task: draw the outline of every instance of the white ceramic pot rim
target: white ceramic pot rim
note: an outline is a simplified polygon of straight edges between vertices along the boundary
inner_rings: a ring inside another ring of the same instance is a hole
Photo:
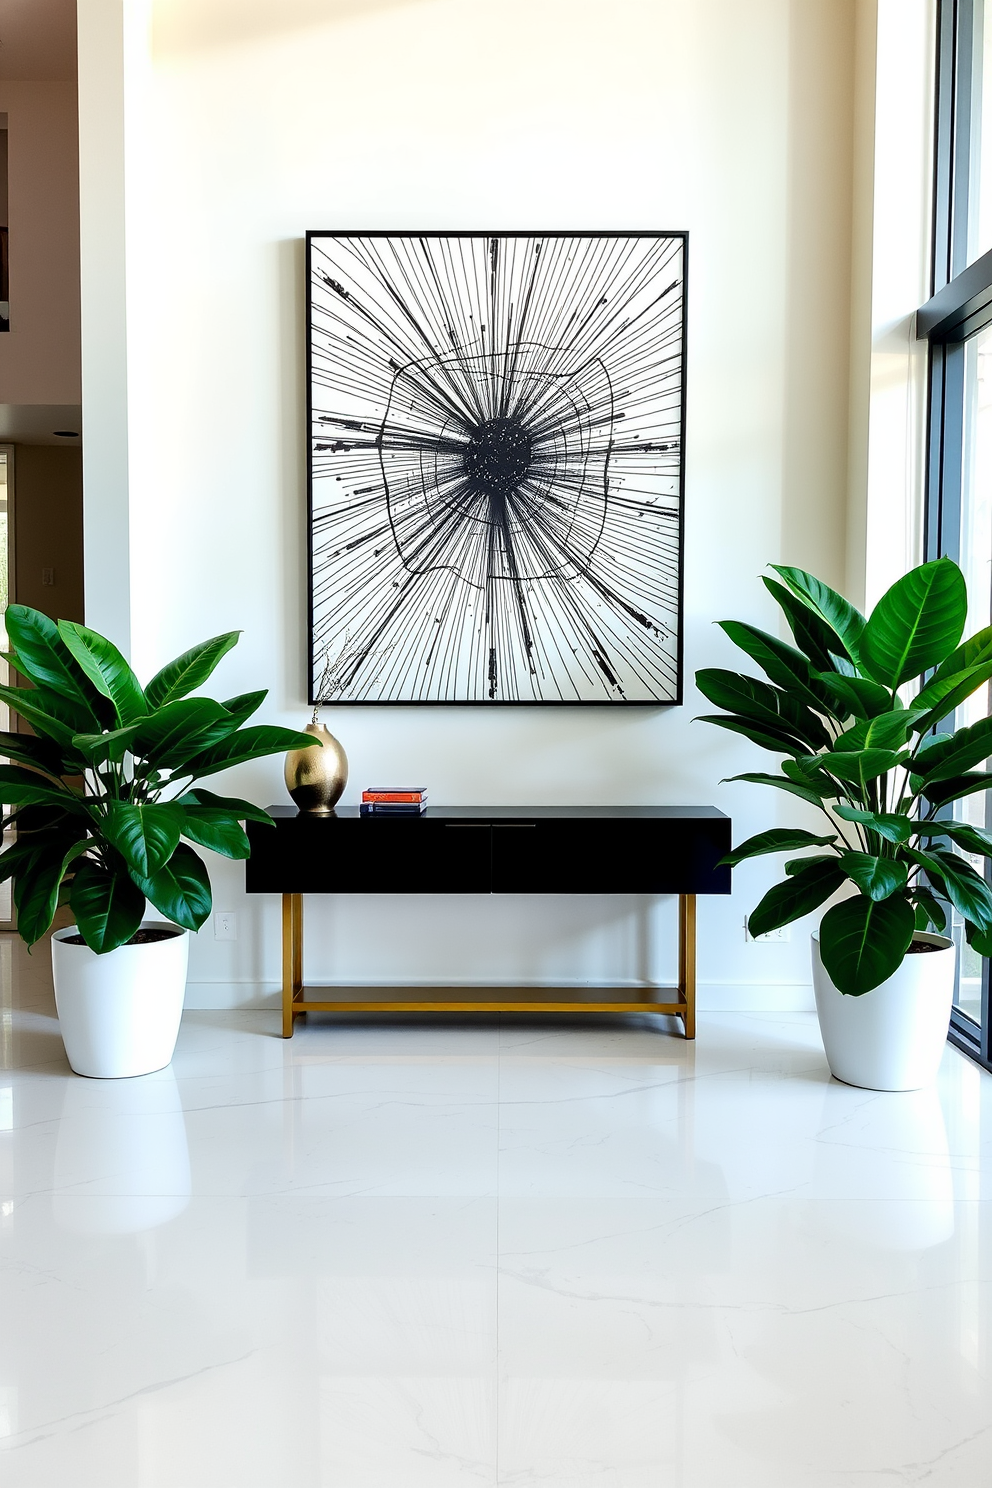
[[[954,949],[954,942],[950,938],[933,932],[916,930],[913,935],[913,941],[920,941],[938,946],[940,950]],[[818,944],[820,940],[819,929],[811,931],[811,939]]]
[[[137,930],[165,930],[170,932],[169,940],[188,934],[188,931],[172,922],[165,921],[143,920]],[[52,939],[65,943],[71,936],[83,934],[77,925],[73,924],[53,932]],[[126,942],[117,950],[141,951],[150,948],[155,942],[133,945]],[[93,954],[90,947],[84,944],[83,946],[67,946],[69,952],[86,950]]]

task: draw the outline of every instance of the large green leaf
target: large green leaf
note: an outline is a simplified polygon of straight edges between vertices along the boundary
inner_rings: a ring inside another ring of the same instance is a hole
[[[818,907],[845,882],[845,876],[835,857],[827,861],[814,861],[806,870],[788,878],[768,891],[748,919],[748,927],[752,936],[756,937],[800,918]]]
[[[918,750],[912,762],[913,773],[923,777],[927,785],[960,776],[992,755],[992,717],[985,717],[969,727],[961,728],[948,738],[935,741]]]
[[[763,773],[747,772],[731,777],[727,777],[721,783],[741,781],[766,785],[785,791],[815,806],[821,806],[822,797],[811,788],[783,777]]]
[[[35,845],[16,840],[6,847],[0,855],[0,883],[6,882],[17,869],[32,858],[37,850]]]
[[[71,836],[80,822],[77,810],[66,811],[60,805],[44,804],[30,804],[17,807],[3,823],[3,831],[9,826],[16,823],[19,841],[24,840],[30,835],[63,831]]]
[[[158,709],[188,695],[202,685],[211,675],[219,662],[237,643],[241,632],[233,631],[212,638],[193,647],[163,667],[143,689],[150,708]]]
[[[721,714],[719,715],[701,715],[694,721],[704,721],[741,735],[762,747],[776,753],[794,755],[808,755],[810,751],[809,746],[782,729],[759,723],[751,719],[734,715]]]
[[[949,675],[938,681],[934,678],[914,699],[912,705],[914,711],[921,709],[930,710],[919,712],[913,726],[916,733],[925,734],[953,715],[954,710],[992,677],[992,662],[982,667]]]
[[[837,852],[829,854],[815,854],[789,860],[784,864],[785,871],[788,876],[793,877],[807,872],[813,865],[826,864],[837,864],[839,860]]]
[[[275,726],[259,725],[240,730],[185,762],[181,768],[181,775],[197,778],[215,773],[242,762],[292,750],[308,748],[320,743],[313,736]]]
[[[875,748],[900,750],[905,744],[915,716],[912,711],[897,708],[868,720],[860,720],[837,738],[833,745],[835,751],[865,750]]]
[[[863,790],[867,782],[877,778],[897,766],[904,757],[897,752],[889,749],[871,748],[857,751],[834,750],[819,756],[823,769],[843,780],[856,784]]]
[[[57,778],[63,771],[63,764],[61,752],[51,740],[27,734],[0,731],[0,756],[24,764],[38,768]]]
[[[946,923],[946,915],[943,908],[931,890],[918,883],[911,889],[909,897],[917,907],[916,926],[918,930],[934,929],[939,933],[944,930]]]
[[[842,596],[809,573],[794,567],[771,564],[773,568],[797,597],[825,622],[839,638],[844,649],[853,661],[858,662],[861,636],[866,623],[863,615]]]
[[[4,882],[23,867],[31,862],[37,855],[65,851],[68,846],[79,839],[79,833],[71,818],[64,818],[58,827],[39,832],[22,832],[0,855],[0,883]]]
[[[820,953],[823,964],[835,987],[844,995],[863,996],[888,979],[900,966],[912,940],[915,927],[914,911],[905,897],[895,896],[877,902],[859,894],[834,906],[825,913],[820,928]]]
[[[120,762],[132,744],[140,722],[109,731],[89,734],[84,733],[73,735],[72,745],[85,759],[89,765],[95,766],[109,761]]]
[[[718,622],[728,637],[760,666],[772,682],[783,688],[795,699],[815,709],[829,707],[830,697],[805,657],[799,651],[757,627],[738,621]]]
[[[922,837],[946,837],[960,845],[968,853],[992,857],[992,832],[965,823],[939,819],[932,822],[913,822],[911,825],[915,834]]]
[[[65,753],[67,763],[71,764],[82,759],[72,745],[73,736],[92,727],[88,714],[77,705],[42,687],[24,688],[0,685],[0,701],[5,702],[38,733],[56,743]]]
[[[846,873],[864,895],[870,899],[880,901],[906,886],[907,878],[907,866],[903,861],[866,854],[852,850],[841,853],[840,862]]]
[[[145,898],[121,864],[112,871],[102,862],[86,857],[78,867],[73,880],[70,896],[70,903],[79,930],[90,948],[98,954],[105,954],[126,943],[139,928],[145,907]]]
[[[992,624],[977,632],[959,645],[937,668],[931,680],[931,685],[952,675],[992,666]]]
[[[69,791],[50,782],[36,772],[17,765],[0,765],[0,798],[4,803],[20,805],[37,804],[55,805],[74,813],[85,814],[85,808],[80,798]]]
[[[755,678],[721,669],[701,669],[696,675],[696,683],[702,693],[713,703],[730,713],[744,716],[803,740],[814,749],[829,746],[830,735],[815,712],[778,689]]]
[[[237,722],[220,703],[206,698],[188,698],[167,703],[136,726],[132,750],[154,768],[175,768],[217,740],[212,732],[221,724],[219,738],[236,731]]]
[[[60,620],[58,624],[59,633],[75,660],[97,689],[113,703],[120,725],[127,725],[146,715],[149,710],[144,694],[135,675],[119,650],[106,638],[76,622]]]
[[[268,689],[260,689],[224,700],[222,704],[226,711],[237,719],[239,727],[257,710],[268,695]]]
[[[80,715],[79,730],[88,726],[95,731],[100,728],[99,701],[89,680],[76,663],[60,634],[56,623],[43,613],[22,605],[12,604],[5,610],[5,628],[15,648],[17,668],[34,683],[62,697],[74,705]]]
[[[825,754],[792,759],[785,759],[780,763],[783,774],[792,781],[814,792],[820,801],[835,799],[846,791],[847,787],[841,787],[820,767]]]
[[[210,913],[212,901],[209,879],[205,865],[196,853],[184,843],[179,844],[168,864],[151,877],[138,880],[140,888],[155,907],[169,920],[189,930],[197,931]]]
[[[17,912],[17,929],[22,939],[31,947],[50,929],[59,901],[59,891],[71,865],[87,848],[87,839],[80,837],[69,843],[63,837],[60,842],[37,848],[31,860],[16,869],[14,879],[14,901]]]
[[[843,719],[852,715],[859,718],[869,719],[888,712],[893,708],[893,693],[870,679],[829,674],[818,674],[817,682],[831,698],[835,714]]]
[[[992,957],[992,930],[986,931],[981,930],[972,923],[965,921],[965,933],[968,944],[981,956],[987,958]]]
[[[222,703],[223,714],[216,723],[206,728],[197,741],[197,752],[201,753],[232,734],[235,730],[240,729],[246,719],[254,713],[267,695],[267,690],[262,690],[237,696]]]
[[[767,830],[748,839],[720,860],[720,866],[737,866],[740,862],[756,856],[810,846],[826,846],[837,840],[836,835],[819,836],[802,829],[777,828]]]
[[[891,842],[900,844],[906,842],[912,834],[912,823],[908,817],[898,813],[880,813],[856,808],[840,802],[833,808],[842,819],[865,825],[878,835]]]
[[[928,851],[906,849],[907,853],[941,883],[947,897],[963,917],[985,929],[992,928],[992,891],[981,876],[960,856],[946,849],[934,848]]]
[[[963,575],[957,565],[947,558],[941,558],[915,568],[901,578],[883,595],[870,616],[860,640],[860,657],[863,666],[876,681],[895,688],[944,660],[959,643],[967,612],[967,593]]]
[[[992,772],[969,772],[952,779],[927,784],[926,789],[927,799],[935,806],[945,805],[981,791],[992,789]],[[910,782],[915,794],[923,788],[923,778],[913,775]]]
[[[819,671],[830,673],[836,669],[831,653],[844,653],[844,646],[836,632],[816,613],[781,584],[763,575],[762,581],[783,611],[798,648]]]
[[[248,837],[238,822],[228,811],[208,807],[193,806],[185,808],[182,829],[183,837],[233,860],[249,858],[251,849]]]
[[[138,879],[152,878],[166,864],[178,845],[184,821],[184,811],[172,803],[157,803],[143,804],[119,801],[107,803],[102,824],[105,835],[120,853],[132,874]]]
[[[175,800],[174,804],[185,807],[200,806],[216,810],[222,810],[229,814],[232,819],[239,821],[251,820],[264,825],[274,826],[273,819],[265,810],[239,798],[230,798],[217,795],[204,788],[198,787],[189,790]]]

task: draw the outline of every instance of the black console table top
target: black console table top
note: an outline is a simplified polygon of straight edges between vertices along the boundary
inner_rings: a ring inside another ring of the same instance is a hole
[[[587,893],[728,894],[732,885],[730,869],[715,866],[731,847],[731,819],[713,807],[669,806],[432,807],[425,815],[361,816],[357,806],[339,808],[335,814],[318,815],[283,806],[270,808],[276,827],[248,823],[252,852],[246,871],[247,892],[312,893]]]

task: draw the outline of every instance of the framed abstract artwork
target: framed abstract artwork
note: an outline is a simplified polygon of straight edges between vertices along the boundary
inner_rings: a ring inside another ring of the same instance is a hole
[[[350,233],[307,233],[307,351],[308,365],[311,700],[372,704],[673,704],[681,702],[682,519],[684,462],[686,233]]]

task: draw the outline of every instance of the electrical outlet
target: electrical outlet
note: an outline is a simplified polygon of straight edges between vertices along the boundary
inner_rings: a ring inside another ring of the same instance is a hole
[[[221,941],[236,941],[238,937],[237,928],[237,911],[214,911],[214,931],[215,939]]]
[[[45,587],[53,587],[55,583],[54,573],[54,569],[50,567],[46,567],[42,569],[42,585]]]
[[[745,920],[744,929],[745,941],[764,944],[786,943],[791,941],[791,929],[789,925],[783,926],[756,937],[752,936]]]

